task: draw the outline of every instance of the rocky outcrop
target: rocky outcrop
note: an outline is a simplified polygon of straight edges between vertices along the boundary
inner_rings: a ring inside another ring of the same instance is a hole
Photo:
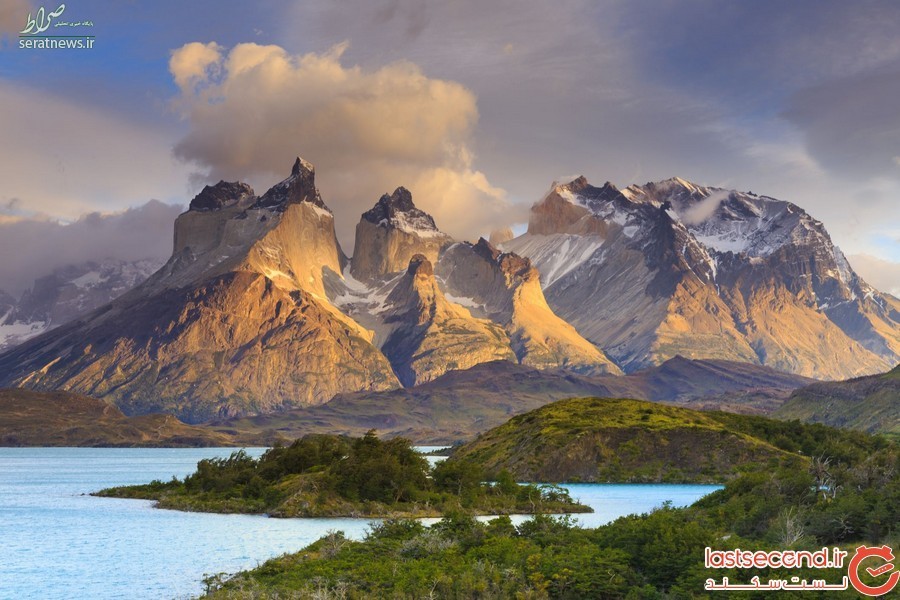
[[[218,210],[229,204],[238,203],[246,199],[254,196],[253,189],[247,184],[240,182],[229,182],[222,181],[212,186],[207,185],[203,189],[190,203],[189,209],[197,211]]]
[[[420,254],[432,263],[436,262],[441,249],[453,241],[450,237],[439,230],[431,216],[415,207],[410,192],[401,186],[390,195],[384,194],[372,209],[364,213],[356,229],[355,246],[351,263],[351,271],[354,277],[363,281],[370,281],[391,273],[401,272],[406,268],[413,256]]]
[[[268,208],[282,211],[292,204],[308,203],[324,210],[330,212],[322,199],[318,190],[315,185],[315,173],[313,165],[297,156],[289,177],[271,188],[254,203],[253,208],[262,209]]]
[[[477,244],[458,243],[448,248],[438,264],[438,274],[454,298],[476,307],[493,320],[504,325],[517,358],[523,364],[540,368],[562,368],[585,373],[616,373],[621,371],[600,350],[578,334],[574,328],[554,314],[544,298],[538,273],[529,260],[515,254],[502,252],[482,238]]]
[[[405,387],[430,381],[451,370],[466,369],[478,364],[498,360],[515,360],[507,334],[501,326],[489,320],[474,318],[466,308],[448,301],[437,285],[432,265],[425,256],[418,254],[411,259],[407,271],[388,296],[383,321],[392,328],[381,348],[391,362],[398,377]]]

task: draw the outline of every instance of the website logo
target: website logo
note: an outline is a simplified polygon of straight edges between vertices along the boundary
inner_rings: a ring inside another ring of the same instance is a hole
[[[57,9],[48,13],[44,7],[40,7],[33,18],[30,12],[28,16],[26,26],[20,33],[23,34],[36,35],[44,32],[49,28],[53,19],[62,15],[65,9],[65,4],[61,4]]]
[[[94,23],[90,20],[72,21],[67,21],[59,19],[66,10],[66,4],[60,4],[55,10],[48,10],[42,6],[34,13],[29,13],[26,20],[25,27],[19,33],[19,48],[24,49],[89,49],[93,48],[95,37],[91,35],[70,35],[74,28],[93,27]],[[53,33],[46,33],[49,29]]]
[[[895,559],[892,550],[889,546],[885,545],[881,547],[872,547],[862,546],[858,547],[848,566],[848,574],[851,585],[861,594],[873,597],[884,595],[893,590],[900,581],[900,572],[894,571],[881,585],[871,586],[862,582],[860,578],[860,571],[863,561],[870,558],[878,558],[882,561],[874,561],[873,565],[865,568],[866,572],[871,576],[876,578],[891,572],[895,568],[892,563]]]
[[[801,591],[836,591],[853,589],[866,596],[875,597],[887,594],[900,584],[900,571],[895,571],[895,557],[891,548],[886,545],[879,547],[858,546],[849,561],[844,562],[849,553],[836,547],[810,551],[792,550],[776,551],[715,550],[706,547],[704,562],[706,569],[800,569],[843,569],[846,563],[847,573],[839,582],[829,582],[824,579],[802,580],[798,577],[762,581],[759,576],[753,576],[748,583],[731,582],[727,576],[720,581],[711,578],[706,580],[704,589],[708,591],[778,591],[782,590]],[[880,582],[872,585],[863,582],[861,577],[864,573]],[[883,575],[888,575],[886,579],[880,580]]]

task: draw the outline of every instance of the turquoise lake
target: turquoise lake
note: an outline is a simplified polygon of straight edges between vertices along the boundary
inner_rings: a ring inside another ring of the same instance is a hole
[[[299,550],[330,530],[343,530],[349,537],[362,538],[370,521],[363,519],[271,519],[260,516],[203,514],[154,509],[150,501],[96,498],[86,494],[107,487],[181,477],[192,472],[199,459],[228,455],[235,449],[100,449],[78,448],[0,448],[0,599],[136,599],[191,598],[203,593],[202,576],[251,568],[272,557]],[[687,506],[718,486],[676,485],[567,484],[572,496],[593,507],[596,512],[578,516],[578,522],[589,527],[604,524],[622,515],[647,512],[669,500],[676,506]],[[259,455],[265,449],[249,449],[251,455]]]

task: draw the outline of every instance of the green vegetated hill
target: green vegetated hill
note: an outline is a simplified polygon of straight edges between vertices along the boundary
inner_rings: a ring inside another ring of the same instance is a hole
[[[900,437],[900,365],[889,372],[880,375],[863,377],[841,382],[822,382],[809,385],[796,390],[785,404],[774,413],[777,418],[796,419],[807,422],[816,422],[844,428],[856,429],[872,433],[882,433]]]
[[[582,398],[559,401],[514,418],[455,450],[453,460],[470,461],[481,465],[489,475],[506,469],[521,481],[662,482],[722,482],[733,478],[743,471],[781,465],[802,465],[806,459],[792,451],[800,449],[786,441],[792,432],[773,433],[775,429],[788,428],[785,424],[760,417],[696,411],[679,407],[632,400],[593,398]]]
[[[207,459],[200,461],[196,472],[183,480],[155,481],[145,485],[118,487],[100,491],[96,495],[108,497],[154,499],[158,507],[194,511],[233,513],[263,513],[279,517],[435,517],[450,512],[477,514],[504,514],[528,512],[590,512],[590,508],[572,501],[565,490],[553,486],[517,485],[508,473],[501,475],[495,485],[485,483],[485,472],[473,463],[441,463],[431,468],[427,460],[412,448],[409,441],[401,438],[383,441],[370,432],[363,437],[353,439],[330,435],[310,435],[287,446],[276,446],[256,460],[239,450],[226,459]]]
[[[38,392],[20,389],[0,389],[0,446],[161,446],[168,447],[227,446],[235,444],[232,436],[201,427],[187,425],[171,415],[157,414],[128,417],[110,403],[81,395],[65,392]]]
[[[299,552],[275,558],[254,569],[229,578],[213,576],[205,581],[211,598],[512,598],[581,600],[587,598],[663,599],[705,597],[706,579],[749,585],[757,576],[764,586],[769,580],[841,582],[848,569],[788,568],[705,569],[704,549],[762,551],[794,549],[812,552],[836,545],[851,555],[858,545],[898,547],[900,540],[900,445],[884,437],[824,426],[720,413],[705,414],[636,402],[585,399],[559,402],[517,418],[461,450],[446,466],[464,466],[461,456],[510,457],[519,465],[523,454],[541,448],[541,460],[551,464],[559,444],[577,440],[597,428],[656,432],[660,442],[669,434],[691,428],[700,440],[712,433],[750,455],[766,447],[774,460],[756,466],[736,464],[738,471],[722,488],[686,508],[663,506],[649,514],[627,516],[595,529],[578,528],[570,521],[539,515],[516,526],[506,517],[483,523],[455,514],[429,528],[416,521],[389,521],[373,526],[366,538],[356,542],[335,531]],[[852,589],[827,593],[779,591],[778,598],[852,599],[860,596]],[[755,599],[775,597],[770,591],[729,593],[728,598]],[[861,579],[870,586],[885,580],[861,570]],[[691,450],[696,456],[711,452],[714,447],[699,445]],[[485,440],[496,435],[496,454],[491,454]],[[652,462],[658,451],[647,446],[644,458]]]

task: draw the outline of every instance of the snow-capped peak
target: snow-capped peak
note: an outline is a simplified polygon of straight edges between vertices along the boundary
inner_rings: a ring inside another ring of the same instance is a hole
[[[405,188],[400,186],[391,195],[384,194],[372,209],[363,214],[362,218],[380,227],[393,228],[422,237],[442,237],[446,236],[437,227],[432,217],[427,213],[419,209],[414,205],[411,193]]]

